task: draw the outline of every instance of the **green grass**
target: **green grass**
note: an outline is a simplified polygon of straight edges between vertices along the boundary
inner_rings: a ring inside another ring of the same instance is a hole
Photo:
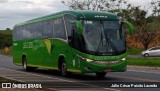
[[[12,35],[12,31],[10,30],[0,30],[0,32],[1,34]]]
[[[160,67],[160,58],[127,58],[127,61],[128,65],[132,65],[143,66],[147,66],[156,67]]]
[[[128,56],[129,55],[136,55],[140,54],[143,50],[144,49],[127,49]]]

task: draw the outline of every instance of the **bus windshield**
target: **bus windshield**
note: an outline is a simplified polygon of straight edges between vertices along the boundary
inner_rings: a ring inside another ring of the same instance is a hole
[[[125,46],[125,42],[124,31],[122,31],[122,23],[121,25],[120,21],[94,21],[84,20],[82,21],[83,27],[83,35],[85,44],[84,48],[85,51],[93,53],[97,55],[116,55],[126,52]]]

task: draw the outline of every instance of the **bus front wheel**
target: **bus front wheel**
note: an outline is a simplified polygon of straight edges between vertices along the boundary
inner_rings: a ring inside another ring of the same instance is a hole
[[[106,74],[106,72],[97,72],[96,75],[98,78],[104,78]]]

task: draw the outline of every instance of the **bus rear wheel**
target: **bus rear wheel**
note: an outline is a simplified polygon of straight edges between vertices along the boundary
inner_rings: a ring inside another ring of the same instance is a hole
[[[22,60],[23,69],[27,71],[31,71],[35,70],[35,67],[28,67],[27,65],[27,61],[26,57],[23,57]]]
[[[106,72],[97,72],[96,75],[98,78],[104,78],[106,74]]]
[[[60,71],[62,76],[67,76],[67,69],[66,62],[63,60],[61,63],[60,67]]]

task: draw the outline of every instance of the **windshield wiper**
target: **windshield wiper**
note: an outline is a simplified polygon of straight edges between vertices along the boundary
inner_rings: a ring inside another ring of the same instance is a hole
[[[116,53],[118,52],[117,48],[115,46],[112,41],[108,38],[107,34],[104,32],[106,40],[107,40],[106,45],[108,43],[113,49]]]
[[[117,53],[118,52],[117,48],[115,46],[112,41],[108,38],[108,36],[104,33],[105,34],[106,42],[105,42],[107,46],[108,44],[113,48],[113,50]],[[98,54],[99,49],[100,47],[101,42],[103,47],[103,35],[101,31],[101,38],[99,43],[98,46],[97,51],[96,49],[95,54]],[[107,53],[108,53],[108,49],[107,49]],[[109,47],[105,47],[107,48],[108,48]]]
[[[98,51],[101,43],[101,41],[103,46],[103,39],[102,30],[101,32],[101,38],[99,43],[98,46],[97,51],[96,49],[95,54],[98,54]]]
[[[103,29],[101,32],[101,38],[99,43],[98,46],[97,51],[96,49],[95,54],[98,54],[98,51],[100,47],[101,41],[102,43],[102,47],[103,45],[103,41],[104,37],[103,39],[103,32],[105,37],[106,43],[105,41],[106,45],[107,46],[109,44],[116,53],[118,52],[118,51],[114,44],[113,43],[108,37],[106,33],[106,32],[103,31],[104,30],[104,26],[101,21],[102,27],[103,25]],[[108,53],[108,49],[107,49],[107,53]],[[109,48],[107,47],[105,47],[107,48]]]

